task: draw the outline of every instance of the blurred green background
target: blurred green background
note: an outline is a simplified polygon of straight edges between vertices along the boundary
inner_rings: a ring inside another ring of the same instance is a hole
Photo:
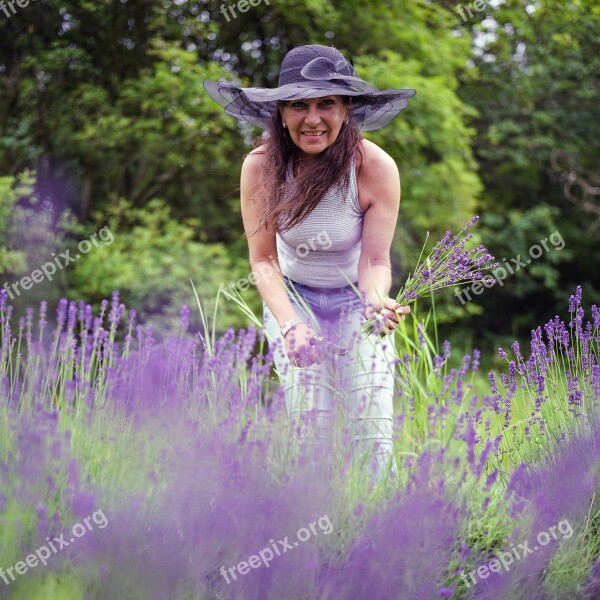
[[[561,252],[553,247],[522,270],[462,306],[451,291],[435,303],[443,335],[461,345],[490,350],[515,338],[527,339],[530,330],[565,309],[576,284],[584,285],[584,304],[599,303],[600,166],[600,3],[589,1],[521,1],[462,3],[418,0],[266,0],[226,21],[219,7],[235,3],[152,0],[38,0],[8,16],[0,14],[0,285],[17,281],[57,255],[108,225],[115,241],[97,247],[57,273],[53,280],[37,284],[13,300],[17,314],[46,298],[52,308],[60,296],[97,303],[118,288],[127,307],[137,309],[142,320],[168,326],[184,302],[193,305],[190,277],[203,300],[213,302],[220,283],[228,284],[248,274],[249,267],[239,208],[239,176],[242,159],[258,129],[243,128],[210,99],[201,86],[204,79],[239,79],[246,85],[276,87],[281,58],[293,46],[312,43],[334,45],[352,60],[360,75],[380,88],[413,88],[418,92],[405,110],[384,129],[364,135],[395,157],[402,177],[401,213],[392,253],[395,290],[416,261],[427,231],[434,242],[448,229],[456,231],[473,215],[480,214],[476,235],[498,258],[526,257],[530,247],[558,230],[565,244]],[[231,303],[221,302],[220,330],[247,324]],[[251,288],[243,295],[258,311],[259,295]]]

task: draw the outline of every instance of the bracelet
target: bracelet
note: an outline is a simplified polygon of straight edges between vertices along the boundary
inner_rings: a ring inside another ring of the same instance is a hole
[[[282,337],[284,337],[288,333],[291,328],[298,324],[304,323],[300,317],[296,316],[294,317],[283,324],[280,329]]]

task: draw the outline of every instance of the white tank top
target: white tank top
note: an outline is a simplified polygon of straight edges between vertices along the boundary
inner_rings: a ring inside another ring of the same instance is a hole
[[[345,199],[340,182],[331,188],[305,220],[291,229],[281,233],[276,232],[276,240],[279,264],[284,275],[295,282],[313,287],[328,288],[343,287],[358,282],[358,262],[360,255],[364,214],[359,207],[355,157],[350,164],[350,184]],[[288,178],[292,176],[291,168],[288,168]]]

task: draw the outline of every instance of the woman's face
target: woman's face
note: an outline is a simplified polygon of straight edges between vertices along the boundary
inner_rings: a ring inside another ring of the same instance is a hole
[[[288,130],[293,141],[306,156],[317,155],[334,143],[347,117],[350,105],[343,102],[343,97],[336,94],[318,98],[286,101],[281,110],[281,117]]]

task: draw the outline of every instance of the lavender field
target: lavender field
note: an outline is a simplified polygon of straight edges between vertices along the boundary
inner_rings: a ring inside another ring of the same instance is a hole
[[[0,600],[600,600],[600,135],[600,1],[587,0],[0,0]],[[299,334],[302,349],[324,361],[329,380],[317,383],[335,408],[332,440],[316,442],[309,423],[295,422],[290,381],[280,384],[281,364],[303,367],[286,337],[288,360],[267,342],[280,334],[274,322]],[[345,335],[341,302],[347,283],[364,294],[361,354],[322,343],[331,318]],[[333,306],[313,338],[306,318],[276,290],[274,270]],[[364,369],[368,346],[388,323],[397,354],[380,347],[381,364]],[[388,460],[390,416],[394,419],[393,467],[373,478],[381,465],[364,449],[378,437],[380,462]],[[365,398],[378,408],[358,422],[352,410]],[[350,394],[349,372],[360,373]]]
[[[210,330],[190,331],[190,310],[182,306],[179,335],[162,336],[136,324],[136,311],[125,309],[116,291],[95,316],[88,304],[61,301],[53,314],[46,304],[19,317],[1,291],[0,520],[3,542],[0,554],[0,597],[19,599],[271,599],[600,598],[600,429],[598,425],[600,394],[600,308],[585,309],[579,287],[558,317],[533,331],[530,348],[499,349],[506,366],[499,372],[481,373],[479,351],[459,358],[445,341],[439,356],[425,326],[412,319],[398,333],[396,452],[398,479],[371,486],[353,452],[347,428],[341,427],[335,447],[306,452],[294,442],[263,331],[253,326],[215,338]]]

